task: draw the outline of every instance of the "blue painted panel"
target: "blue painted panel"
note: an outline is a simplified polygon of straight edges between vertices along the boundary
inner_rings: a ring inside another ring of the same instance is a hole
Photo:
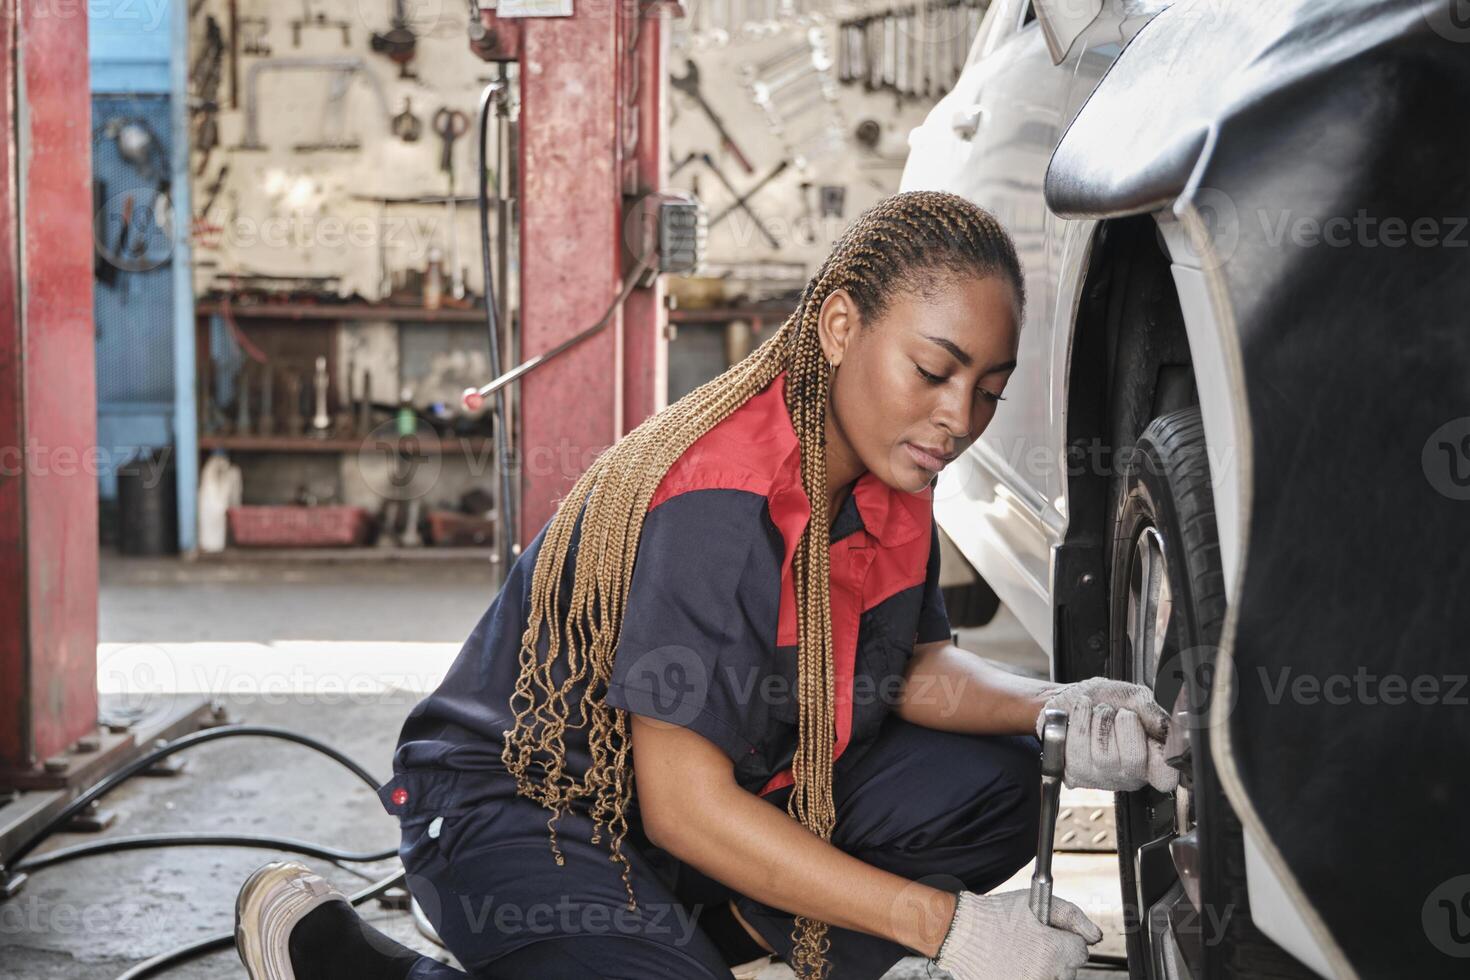
[[[155,447],[172,445],[172,403],[150,413],[99,414],[97,443],[100,451],[98,458],[98,487],[100,500],[115,500],[117,493],[116,469],[141,451]]]
[[[47,8],[72,17],[83,11],[88,18],[88,51],[92,92],[120,96],[163,97],[144,112],[166,150],[164,166],[172,179],[174,213],[185,218],[172,223],[172,261],[153,263],[146,257],[111,286],[99,282],[97,302],[100,446],[175,444],[177,459],[180,547],[187,552],[194,547],[198,454],[196,425],[190,223],[188,77],[189,51],[188,0],[56,0]],[[121,200],[109,188],[109,201],[99,202],[108,235],[119,231]],[[108,499],[116,492],[111,469],[100,476],[99,491]],[[170,251],[156,233],[167,230],[155,225],[147,255]],[[102,150],[98,173],[115,162],[115,151]],[[136,335],[143,343],[139,349],[119,345]],[[171,412],[158,403],[158,399],[172,399]],[[103,124],[96,113],[101,104],[94,104],[94,127]],[[114,183],[121,185],[127,176],[114,172]],[[95,128],[100,143],[108,138]]]
[[[170,90],[170,59],[172,40],[172,0],[89,0],[85,6],[88,17],[89,54],[92,92],[168,94]]]
[[[94,306],[99,445],[103,451],[98,493],[104,501],[115,498],[115,469],[133,449],[142,446],[169,446],[172,442],[171,425],[175,408],[173,227],[161,217],[156,186],[172,172],[170,99],[166,96],[104,94],[93,96],[93,176],[100,193],[97,226],[99,276],[94,289]],[[122,123],[150,133],[159,146],[138,166],[121,159],[112,133]],[[130,216],[124,229],[123,214]]]

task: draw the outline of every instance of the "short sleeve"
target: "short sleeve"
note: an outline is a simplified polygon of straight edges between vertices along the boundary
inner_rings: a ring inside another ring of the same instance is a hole
[[[684,492],[653,507],[644,520],[606,698],[609,705],[694,730],[718,746],[735,762],[751,752],[765,721],[757,696],[774,660],[780,584],[778,559],[768,536],[765,497],[745,490],[701,489]]]
[[[941,549],[937,522],[931,520],[931,541],[915,643],[923,643],[951,639],[953,632],[944,603],[940,580]]]

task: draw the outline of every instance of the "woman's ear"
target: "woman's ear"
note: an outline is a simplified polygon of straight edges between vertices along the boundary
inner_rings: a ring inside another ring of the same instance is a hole
[[[821,305],[817,324],[819,337],[824,355],[828,362],[841,363],[849,344],[856,336],[860,322],[860,314],[850,293],[844,288],[839,288],[828,294]]]

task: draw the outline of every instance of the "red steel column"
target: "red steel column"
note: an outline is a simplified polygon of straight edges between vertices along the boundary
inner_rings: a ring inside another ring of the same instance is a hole
[[[640,8],[633,0],[575,0],[573,16],[521,20],[521,248],[522,355],[525,359],[552,347],[599,319],[620,288],[623,271],[623,177],[620,159],[625,28]],[[527,544],[553,514],[557,504],[597,455],[662,403],[664,387],[661,289],[637,290],[618,319],[604,331],[521,381],[522,502],[518,540]],[[640,179],[655,187],[662,162],[663,34],[657,13],[643,20],[637,63],[643,77],[638,100],[645,105],[638,146]]]
[[[92,274],[90,105],[86,8],[12,2],[0,6],[0,119],[5,135],[5,162],[0,178],[0,770],[28,770],[92,730],[96,723],[97,548],[96,410]]]
[[[620,219],[616,175],[616,99],[617,95],[615,17],[605,0],[576,0],[574,16],[522,20],[521,83],[521,165],[520,169],[522,358],[542,353],[599,319],[618,289],[620,261],[617,249]],[[528,375],[521,383],[522,468],[519,542],[529,543],[594,456],[612,442],[617,334],[616,324]]]

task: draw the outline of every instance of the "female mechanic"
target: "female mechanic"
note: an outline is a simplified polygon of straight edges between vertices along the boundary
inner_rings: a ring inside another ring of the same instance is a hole
[[[1023,890],[989,894],[1034,856],[1038,816],[1040,714],[1049,706],[1068,711],[1067,786],[1172,790],[1178,777],[1161,759],[1168,718],[1144,687],[1096,678],[1066,686],[1013,676],[954,646],[938,583],[939,549],[931,502],[936,474],[986,430],[1015,366],[1025,292],[1014,244],[992,215],[954,194],[909,191],[875,204],[840,237],[784,325],[739,363],[639,425],[597,458],[520,557],[439,687],[416,706],[403,726],[381,803],[400,820],[407,885],[445,946],[473,977],[531,980],[748,977],[773,954],[804,978],[877,979],[902,957],[921,954],[962,980],[1072,977],[1102,933],[1074,904],[1054,899],[1049,926],[1035,921]],[[298,862],[272,862],[251,875],[237,901],[237,946],[253,980],[436,980],[465,974],[398,944],[360,919],[340,892]]]

